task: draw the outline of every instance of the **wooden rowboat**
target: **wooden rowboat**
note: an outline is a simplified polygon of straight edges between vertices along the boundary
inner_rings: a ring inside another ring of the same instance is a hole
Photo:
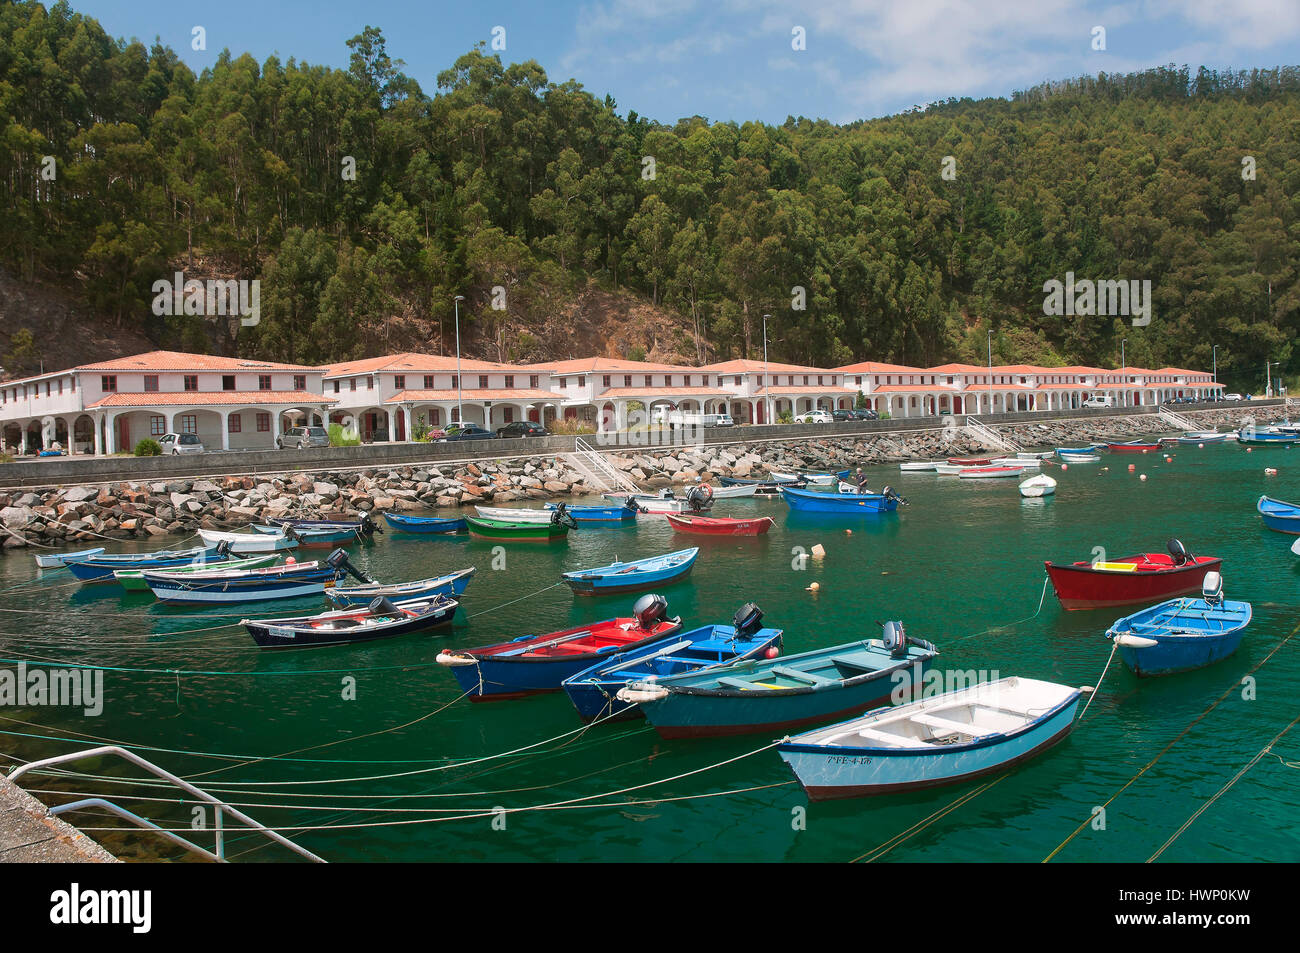
[[[646,558],[626,563],[618,561],[606,566],[563,573],[562,579],[576,595],[590,595],[616,594],[642,590],[678,581],[689,575],[700,551],[698,547]]]
[[[1045,562],[1046,570],[1062,607],[1067,610],[1091,609],[1146,604],[1198,591],[1207,573],[1221,570],[1221,557],[1190,555],[1179,540],[1171,539],[1168,544],[1169,553],[1144,553],[1111,561],[1063,563]]]
[[[509,541],[552,542],[562,541],[566,539],[570,527],[564,523],[549,520],[543,523],[510,521],[467,517],[466,520],[470,535],[485,539]]]
[[[392,530],[405,533],[439,535],[449,535],[464,531],[468,526],[463,518],[417,517],[385,512],[383,517]]]
[[[1300,535],[1300,505],[1294,504],[1271,498],[1265,495],[1260,497],[1257,503],[1257,509],[1266,527],[1274,531],[1294,535]]]
[[[668,514],[666,518],[675,530],[688,533],[730,536],[755,536],[765,534],[775,524],[771,517],[747,518],[749,519],[708,517],[689,515]]]
[[[1252,617],[1252,608],[1249,603],[1224,601],[1221,575],[1215,571],[1205,575],[1200,598],[1182,598],[1168,601],[1117,620],[1105,634],[1114,640],[1125,663],[1139,676],[1166,675],[1202,667],[1227,657],[1235,652]]]
[[[35,559],[38,567],[43,569],[62,568],[66,566],[65,560],[71,560],[88,558],[100,555],[106,552],[106,547],[98,547],[85,550],[65,553],[37,555]]]
[[[366,607],[327,612],[311,616],[259,620],[243,619],[241,623],[259,647],[267,649],[319,647],[372,641],[377,639],[424,631],[451,623],[458,605],[457,601],[444,596],[435,596],[428,599],[395,604],[381,597],[375,599]]]

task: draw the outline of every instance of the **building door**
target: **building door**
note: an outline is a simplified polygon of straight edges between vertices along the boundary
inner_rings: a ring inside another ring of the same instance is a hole
[[[119,452],[132,449],[130,438],[130,426],[128,417],[123,416],[117,418],[115,423],[116,433],[116,448]]]
[[[405,415],[399,408],[394,415],[395,440],[399,442],[405,442],[406,438],[405,429]]]

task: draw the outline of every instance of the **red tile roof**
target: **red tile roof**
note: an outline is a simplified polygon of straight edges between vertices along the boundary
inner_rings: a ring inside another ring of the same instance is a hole
[[[241,371],[270,370],[309,372],[319,372],[318,368],[303,365],[280,363],[243,358],[236,358],[160,350],[106,361],[78,366],[73,370],[88,371],[212,371]]]
[[[543,362],[519,366],[523,370],[546,370],[558,375],[568,376],[575,374],[658,372],[666,371],[675,372],[697,370],[691,367],[652,362],[624,360],[624,359],[597,356],[584,358]]]
[[[410,352],[331,364],[321,368],[326,378],[344,377],[379,372],[456,372],[457,360],[455,355],[434,355]],[[462,370],[503,372],[512,373],[517,371],[517,366],[465,358],[461,358],[460,365]]]
[[[208,405],[241,406],[287,405],[300,404],[315,406],[336,402],[335,398],[322,396],[303,391],[238,391],[196,392],[135,392],[110,394],[89,405],[87,409],[120,407],[181,406],[204,406]]]
[[[463,403],[475,403],[488,400],[495,401],[558,402],[563,400],[563,395],[552,391],[525,389],[481,389],[476,388],[459,391],[459,399]],[[387,404],[418,402],[456,402],[458,398],[458,391],[454,389],[428,390],[407,389],[385,400]]]
[[[855,375],[911,373],[922,373],[923,369],[917,367],[870,361],[865,361],[854,364],[842,366],[832,369],[838,372]]]
[[[766,396],[799,395],[847,396],[851,394],[856,395],[857,387],[845,387],[830,384],[821,386],[814,385],[802,386],[788,386],[784,385],[758,388],[755,396]]]
[[[650,387],[612,388],[604,391],[595,398],[596,402],[609,398],[634,398],[669,399],[681,396],[695,396],[733,398],[742,399],[736,394],[715,388],[694,386],[654,386]]]
[[[732,374],[739,373],[764,373],[765,368],[769,373],[824,374],[836,373],[833,369],[773,362],[765,362],[761,360],[738,359],[709,365],[698,369],[710,373]]]

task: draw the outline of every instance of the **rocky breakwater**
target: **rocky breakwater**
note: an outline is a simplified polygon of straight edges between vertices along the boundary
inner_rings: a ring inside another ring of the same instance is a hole
[[[344,472],[298,473],[267,477],[227,477],[210,479],[120,483],[49,490],[0,492],[0,523],[4,550],[108,539],[142,539],[178,534],[191,535],[198,529],[231,529],[277,517],[326,514],[348,517],[385,511],[411,512],[473,504],[549,499],[593,492],[583,482],[583,476],[556,458],[547,456],[439,467],[410,466]]]

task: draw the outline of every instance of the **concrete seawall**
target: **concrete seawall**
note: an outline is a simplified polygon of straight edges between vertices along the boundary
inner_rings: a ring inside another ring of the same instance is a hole
[[[59,818],[51,815],[45,805],[13,783],[0,776],[0,863],[117,863],[117,859],[96,842]]]

